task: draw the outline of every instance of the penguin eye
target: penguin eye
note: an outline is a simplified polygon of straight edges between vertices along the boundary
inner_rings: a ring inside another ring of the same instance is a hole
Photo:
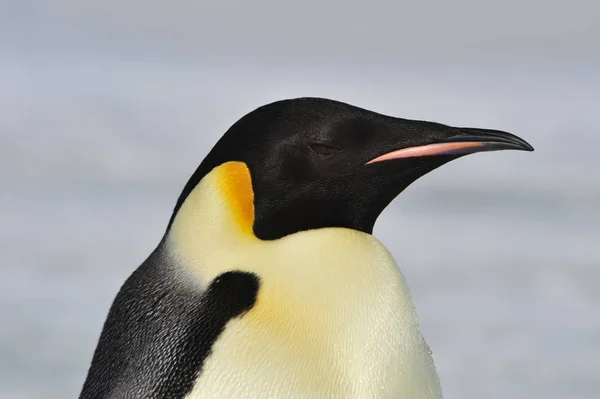
[[[330,145],[318,143],[314,143],[309,145],[309,147],[314,153],[325,156],[329,156],[332,155],[341,151],[341,149]]]

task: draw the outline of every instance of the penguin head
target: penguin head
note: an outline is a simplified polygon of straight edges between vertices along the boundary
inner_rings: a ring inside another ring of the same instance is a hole
[[[453,127],[431,122],[403,119],[384,115],[340,102],[318,98],[299,98],[272,103],[254,110],[237,121],[216,144],[189,180],[179,198],[171,221],[186,198],[203,177],[216,167],[230,161],[244,162],[249,169],[254,197],[254,213],[253,232],[259,238],[265,240],[275,239],[304,230],[332,227],[343,227],[371,233],[378,216],[393,199],[418,178],[450,161],[471,153],[508,149],[534,151],[530,144],[512,134],[495,130]]]

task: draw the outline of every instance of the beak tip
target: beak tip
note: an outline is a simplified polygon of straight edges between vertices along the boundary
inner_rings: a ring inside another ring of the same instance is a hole
[[[520,148],[521,150],[529,152],[534,152],[535,150],[533,146],[524,140],[523,139]]]
[[[523,141],[519,140],[518,142],[483,142],[483,146],[491,150],[513,150],[530,152],[534,152],[535,150],[533,146],[523,140]]]
[[[530,152],[535,151],[533,146],[523,139],[513,134],[503,131],[475,128],[459,128],[461,134],[452,137],[453,140],[462,141],[482,141],[488,148],[520,150]]]

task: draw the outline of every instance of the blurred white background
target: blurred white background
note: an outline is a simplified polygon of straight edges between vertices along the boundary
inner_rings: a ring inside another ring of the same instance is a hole
[[[324,96],[395,116],[511,131],[532,143],[536,153],[504,152],[474,155],[449,164],[420,180],[404,192],[381,216],[374,233],[392,250],[411,287],[424,333],[433,351],[446,398],[498,398],[591,399],[600,397],[600,5],[599,1],[405,1],[304,1],[291,4],[275,1],[7,0],[0,2],[0,256],[2,275],[0,283],[0,398],[66,398],[78,395],[108,308],[120,285],[159,242],[181,188],[213,144],[238,117],[267,102],[299,96]]]

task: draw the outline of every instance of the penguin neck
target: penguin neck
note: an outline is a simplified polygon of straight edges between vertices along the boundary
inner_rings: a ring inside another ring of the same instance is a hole
[[[358,382],[367,370],[374,377],[363,379],[357,386],[360,392],[373,392],[372,382],[378,386],[393,385],[398,397],[420,397],[422,389],[439,392],[439,384],[429,350],[422,337],[408,287],[395,261],[383,245],[370,234],[348,228],[326,228],[301,231],[275,240],[261,240],[253,234],[254,211],[252,186],[248,169],[242,162],[229,162],[214,169],[204,177],[183,202],[166,235],[166,247],[179,272],[192,276],[192,282],[204,288],[219,275],[227,271],[240,270],[256,274],[262,281],[255,305],[248,313],[225,330],[221,339],[221,354],[203,372],[196,391],[189,397],[205,397],[203,389],[210,389],[224,368],[239,368],[245,373],[255,368],[243,358],[266,360],[252,377],[258,380],[288,369],[292,358],[293,375],[302,375],[302,385],[316,375],[315,385],[322,384],[320,376],[329,373],[328,381],[344,378]],[[243,348],[244,356],[237,351],[228,353],[227,348]],[[291,375],[283,373],[277,380],[287,381]],[[273,345],[284,350],[264,351]],[[312,369],[317,373],[301,374]],[[281,392],[289,392],[286,384]]]
[[[254,220],[254,197],[249,169],[243,162],[227,162],[215,168],[205,176],[189,194],[177,212],[167,233],[167,240],[171,251],[174,251],[179,259],[194,263],[204,258],[203,253],[207,254],[215,250],[222,250],[258,240],[254,234],[252,228]]]

